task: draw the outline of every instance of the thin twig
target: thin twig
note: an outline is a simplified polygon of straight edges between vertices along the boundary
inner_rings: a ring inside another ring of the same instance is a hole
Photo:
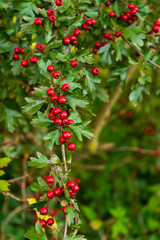
[[[21,199],[15,196],[9,192],[5,192],[1,191],[0,192],[1,193],[6,196],[8,196],[18,201],[23,202],[27,202],[27,199]]]
[[[67,221],[67,216],[65,216],[65,226],[64,231],[63,240],[66,238],[67,234],[67,230],[68,226]]]

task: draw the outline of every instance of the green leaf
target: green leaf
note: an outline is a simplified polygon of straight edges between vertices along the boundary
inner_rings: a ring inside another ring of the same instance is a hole
[[[132,92],[130,93],[129,98],[130,100],[134,105],[135,106],[140,102],[143,100],[143,96],[142,92],[143,92],[148,95],[149,95],[149,91],[143,86],[137,84]]]
[[[5,173],[3,170],[0,170],[0,176],[3,176]]]
[[[43,206],[46,206],[44,205],[48,202],[46,201],[40,201],[42,202],[35,203],[30,205],[29,208],[30,209],[37,209],[39,212],[40,210]]]
[[[37,153],[38,158],[31,157],[30,160],[32,160],[28,162],[29,167],[30,166],[33,166],[37,168],[40,168],[45,167],[49,164],[51,163],[49,161],[42,153],[38,152]]]
[[[38,118],[36,118],[32,119],[31,124],[33,124],[33,126],[38,128],[41,127],[46,127],[54,123],[53,122],[53,121],[48,118],[48,116],[39,111],[38,112],[37,114]]]
[[[74,217],[78,217],[78,212],[75,210],[70,206],[69,205],[66,209],[67,216],[66,214],[66,216],[68,225],[71,226],[72,223],[74,223]]]
[[[24,113],[27,113],[32,115],[36,113],[45,103],[45,100],[38,100],[34,98],[32,98],[26,97],[25,99],[28,103],[26,106],[22,107]]]
[[[60,163],[60,159],[59,158],[56,154],[52,154],[50,160],[51,163],[54,164],[59,164]]]
[[[6,165],[10,162],[12,161],[12,159],[5,157],[3,158],[1,158],[0,161],[0,167],[4,167]]]
[[[111,43],[108,43],[108,44],[102,47],[98,50],[98,54],[101,54],[102,55],[100,59],[101,60],[99,60],[102,65],[102,66],[104,69],[107,65],[108,64],[110,65],[112,63],[110,51]]]
[[[83,108],[87,106],[88,104],[89,103],[85,100],[81,100],[83,99],[77,98],[75,96],[75,98],[71,96],[66,96],[67,101],[68,99],[68,103],[73,109],[74,110],[77,108],[75,107],[79,107]]]
[[[90,123],[90,121],[86,121],[86,122],[81,123],[83,124],[69,125],[69,126],[75,133],[80,141],[84,140],[82,138],[82,136],[84,136],[90,139],[91,138],[93,137],[93,132],[92,134],[91,129],[85,127]]]
[[[47,134],[46,137],[43,138],[46,140],[48,140],[47,146],[48,150],[52,151],[50,150],[52,150],[55,143],[58,145],[60,144],[59,140],[60,136],[60,130],[58,129],[56,130],[54,130]]]
[[[30,228],[25,235],[25,237],[31,240],[48,240],[48,239],[40,224],[38,223],[36,223],[36,229],[33,227]]]
[[[86,75],[85,82],[86,85],[92,93],[94,91],[96,90],[96,83],[100,83],[100,79],[95,77],[96,76],[92,76],[94,75],[89,71],[84,69],[85,77]]]
[[[125,56],[126,56],[128,55],[127,51],[122,43],[122,42],[119,41],[115,43],[114,42],[113,47],[116,51],[116,61],[119,61],[120,60],[121,62],[123,54]]]
[[[38,177],[38,183],[41,188],[41,191],[46,191],[50,190],[50,188],[46,182],[40,177]]]
[[[6,181],[4,180],[0,180],[0,191],[10,191],[8,187],[11,185]]]

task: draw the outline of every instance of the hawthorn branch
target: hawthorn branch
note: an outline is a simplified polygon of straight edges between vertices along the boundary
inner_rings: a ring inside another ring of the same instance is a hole
[[[23,202],[27,202],[27,199],[21,199],[15,196],[9,192],[5,192],[1,191],[0,192],[1,193],[5,196],[8,196],[18,201]]]

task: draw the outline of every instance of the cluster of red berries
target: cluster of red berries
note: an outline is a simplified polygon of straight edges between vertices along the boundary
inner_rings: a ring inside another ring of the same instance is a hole
[[[18,47],[14,48],[14,53],[12,57],[14,58],[12,59],[18,60],[19,58],[19,54],[24,54],[24,48],[21,48]]]
[[[79,37],[81,34],[81,30],[79,29],[75,29],[74,34],[70,35],[70,37],[68,37],[66,36],[63,40],[63,44],[66,45],[70,45],[68,44],[75,45],[77,44],[77,40],[76,37]]]
[[[6,166],[0,167],[0,171],[1,170],[8,168],[8,164],[4,165]]]
[[[160,20],[156,20],[154,23],[154,24],[151,31],[150,30],[150,34],[160,33]]]
[[[95,19],[88,19],[85,21],[86,22],[82,24],[82,29],[85,30],[90,30],[90,28],[94,25],[95,25],[96,22]]]
[[[79,191],[79,187],[77,183],[76,185],[73,181],[69,180],[67,183],[67,187],[70,188],[65,190],[64,187],[56,187],[53,192],[53,188],[47,192],[47,196],[49,199],[53,199],[54,196],[59,197],[64,195],[64,191],[69,191],[70,198],[74,198],[76,197],[76,193]],[[40,220],[40,223],[42,227],[46,227],[44,226],[48,225],[50,226],[54,224],[54,220],[53,218],[49,218],[47,221],[43,219]],[[46,177],[46,182],[51,186],[52,183],[53,185],[54,179],[52,176],[47,176],[49,177]],[[46,215],[48,213],[48,209],[46,207],[42,207],[40,210],[40,214],[42,215]],[[65,211],[68,206],[64,206],[62,209],[62,212],[65,214],[67,214],[66,211]],[[74,206],[71,207],[75,210],[76,210]]]

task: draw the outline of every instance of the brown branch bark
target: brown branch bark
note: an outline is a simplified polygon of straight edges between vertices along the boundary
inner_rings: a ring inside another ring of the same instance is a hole
[[[27,199],[22,199],[15,196],[9,192],[5,192],[1,191],[0,192],[1,193],[6,196],[8,196],[18,201],[23,202],[27,202]]]

